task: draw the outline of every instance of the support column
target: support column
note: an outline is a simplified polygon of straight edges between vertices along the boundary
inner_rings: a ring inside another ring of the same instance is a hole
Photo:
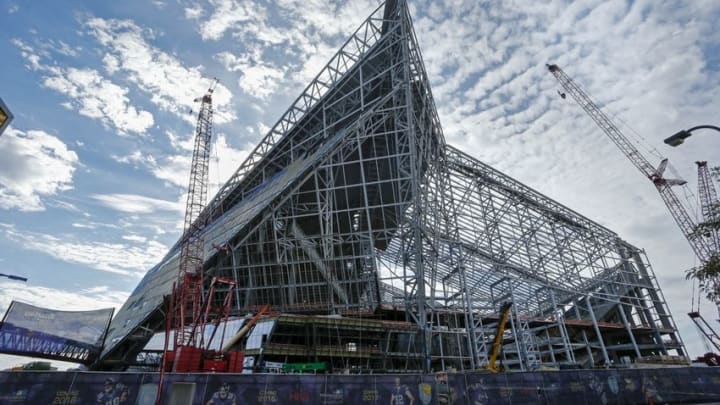
[[[591,316],[594,328],[600,344],[603,356],[606,366],[609,366],[610,362],[601,332],[597,323],[597,320],[595,316],[593,308],[591,304],[591,296],[587,295],[586,300],[587,306]]]
[[[637,357],[641,357],[641,354],[636,342],[635,338],[630,325],[625,314],[625,312],[623,304],[618,304],[618,311],[627,331],[632,343],[635,352]]]

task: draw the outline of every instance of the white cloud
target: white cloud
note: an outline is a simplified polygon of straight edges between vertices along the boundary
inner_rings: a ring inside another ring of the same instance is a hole
[[[52,43],[53,47],[55,51],[66,56],[73,57],[77,57],[81,49],[78,47],[74,48],[60,39],[57,43]]]
[[[19,39],[13,39],[12,43],[21,50],[21,54],[29,63],[28,69],[43,73],[42,85],[56,91],[68,97],[68,101],[60,104],[66,108],[77,112],[82,115],[98,120],[106,127],[114,127],[122,134],[132,133],[142,134],[155,123],[151,113],[132,106],[128,97],[129,90],[106,79],[96,70],[88,68],[61,67],[55,64],[43,63],[42,58],[49,58],[49,53],[48,49],[68,55],[76,55],[78,51],[60,40],[58,45],[53,41],[41,45],[39,51]],[[105,69],[112,70],[107,65]]]
[[[183,137],[177,135],[171,131],[167,131],[165,132],[169,139],[173,148],[177,151],[193,152],[194,148],[194,134],[187,137],[181,138]]]
[[[230,0],[210,0],[210,3],[213,8],[213,12],[208,21],[201,23],[200,30],[203,39],[219,40],[227,30],[245,25],[250,22],[262,18],[263,9],[254,2],[243,2],[241,3]]]
[[[48,202],[48,206],[50,206],[54,208],[58,208],[66,211],[71,212],[83,214],[87,214],[86,213],[73,204],[65,201],[57,200],[59,199],[55,199]]]
[[[120,67],[118,58],[110,54],[105,54],[103,57],[103,63],[106,71],[111,75],[115,73],[119,70]]]
[[[247,94],[258,99],[265,100],[275,92],[279,87],[285,75],[284,70],[265,62],[259,61],[247,54],[238,57],[228,52],[223,52],[216,55],[216,59],[223,63],[228,71],[236,71],[241,73],[238,82],[239,87]]]
[[[204,40],[220,40],[228,31],[235,37],[258,40],[265,45],[287,42],[294,46],[302,47],[320,39],[347,34],[360,23],[358,17],[369,15],[381,2],[373,0],[367,0],[330,4],[326,1],[318,0],[280,0],[271,5],[272,11],[258,3],[241,3],[231,0],[209,0],[212,12],[200,25],[200,31]]]
[[[249,144],[242,149],[236,149],[229,145],[226,134],[219,133],[213,148],[215,158],[211,157],[215,162],[210,164],[209,176],[210,182],[208,193],[209,196],[213,196],[218,190],[221,185],[225,183],[247,157],[254,146]]]
[[[182,138],[167,130],[166,134],[169,138],[173,147],[181,153],[168,155],[156,158],[140,151],[136,151],[126,156],[111,156],[116,161],[146,168],[157,178],[164,181],[167,185],[187,189],[192,158],[193,144],[192,137]],[[211,155],[211,159],[208,178],[210,182],[208,189],[211,196],[216,192],[220,185],[227,181],[247,156],[254,145],[248,144],[242,149],[236,149],[229,144],[227,135],[223,133],[218,133],[213,141]]]
[[[44,77],[43,85],[66,95],[70,99],[65,105],[68,109],[77,110],[79,114],[100,120],[107,127],[111,126],[115,128],[122,134],[130,132],[142,134],[155,123],[151,112],[137,109],[130,105],[130,101],[127,95],[129,90],[104,79],[96,70],[90,69],[62,68],[51,67],[47,69],[48,75]]]
[[[230,0],[210,0],[211,11],[205,19],[198,18],[198,28],[204,40],[220,40],[228,34],[243,44],[243,52],[236,56],[226,52],[216,55],[229,72],[238,71],[241,75],[238,83],[244,92],[263,100],[279,91],[297,91],[317,75],[346,38],[360,23],[359,16],[369,15],[378,5],[379,1],[369,0],[329,4],[325,1],[282,0],[268,6],[258,3],[240,3]],[[283,67],[273,63],[279,53],[282,57]]]
[[[0,209],[17,209],[21,211],[36,211],[45,210],[42,199],[72,188],[72,178],[78,162],[78,155],[70,149],[58,138],[43,131],[31,130],[24,132],[10,127],[0,139],[0,205]]]
[[[185,154],[180,155],[171,155],[163,157],[158,164],[150,166],[150,169],[153,175],[159,179],[166,181],[170,185],[177,186],[183,188],[187,188],[188,186],[192,156]]]
[[[151,155],[145,154],[140,151],[133,151],[130,155],[122,156],[112,156],[113,159],[121,163],[132,164],[135,168],[142,167],[148,170],[157,178],[164,181],[169,186],[174,186],[186,188],[188,184],[192,154],[192,148],[189,153],[162,156],[157,159]]]
[[[159,211],[176,211],[183,212],[183,207],[175,202],[157,199],[144,196],[129,194],[98,194],[90,196],[95,200],[99,201],[104,205],[115,210],[128,213],[139,214],[147,214]]]
[[[126,156],[112,155],[110,156],[112,159],[120,163],[132,164],[136,168],[140,166],[153,166],[157,163],[155,159],[152,155],[144,153],[139,150],[137,150]]]
[[[151,33],[144,31],[132,21],[124,20],[108,20],[100,18],[91,18],[86,23],[92,34],[113,58],[109,70],[126,73],[128,80],[150,96],[152,102],[164,110],[168,111],[190,122],[195,120],[186,113],[195,106],[194,100],[206,91],[211,82],[210,78],[203,76],[201,67],[186,67],[176,57],[161,50],[148,43],[145,37],[152,37]],[[218,84],[213,94],[213,104],[215,111],[215,122],[219,124],[235,120],[235,114],[230,105],[232,95],[224,85]]]
[[[22,57],[29,62],[28,69],[35,70],[39,70],[43,67],[40,63],[41,58],[43,55],[30,46],[20,39],[15,38],[10,41],[15,46],[20,49]]]
[[[6,281],[0,281],[0,291],[13,292],[9,294],[0,294],[0,313],[5,313],[11,301],[15,300],[46,308],[67,311],[81,311],[117,307],[121,306],[130,294],[126,292],[115,290],[109,286],[99,286],[71,291],[45,287],[33,284],[32,279],[27,283]]]
[[[198,19],[204,15],[204,11],[202,7],[201,6],[196,4],[197,5],[195,5],[191,7],[187,7],[184,9],[185,13],[185,17],[188,19]]]
[[[143,236],[134,234],[129,234],[131,235],[123,235],[122,238],[127,241],[139,243],[143,243],[147,242],[147,238]]]
[[[140,245],[134,244],[92,241],[79,240],[74,235],[67,235],[57,236],[26,231],[18,231],[15,226],[0,226],[0,234],[4,234],[7,239],[16,243],[24,249],[30,250],[45,254],[65,262],[87,266],[99,270],[124,275],[140,276],[160,260],[169,248],[158,241],[150,240]]]

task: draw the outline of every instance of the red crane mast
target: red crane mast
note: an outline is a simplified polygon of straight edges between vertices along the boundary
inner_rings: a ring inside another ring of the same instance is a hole
[[[212,94],[217,83],[215,78],[204,96],[194,100],[201,103],[195,132],[194,145],[185,214],[184,227],[178,276],[173,294],[172,313],[172,327],[175,332],[174,345],[176,352],[181,346],[197,346],[197,328],[201,321],[203,301],[203,276],[204,242],[202,234],[203,221],[199,219],[207,201],[208,177],[213,120]]]

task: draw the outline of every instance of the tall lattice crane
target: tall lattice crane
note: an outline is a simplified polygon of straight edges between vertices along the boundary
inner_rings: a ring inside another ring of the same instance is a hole
[[[710,292],[707,296],[717,302],[719,298],[716,293],[720,288],[717,277],[711,277],[717,269],[712,269],[712,265],[718,267],[718,256],[720,252],[720,212],[720,205],[706,161],[697,161],[698,181],[698,190],[701,212],[703,221],[698,226],[697,232],[706,240],[713,256],[709,260],[704,266],[693,270],[693,276],[698,279],[705,286],[705,290]],[[702,316],[699,311],[699,302],[698,311],[693,310],[688,314],[695,324],[699,333],[705,337],[705,345],[708,352],[704,355],[704,359],[709,365],[718,366],[717,361],[713,362],[711,360],[717,360],[717,355],[710,353],[714,350],[720,354],[720,336]]]
[[[233,280],[214,276],[205,289],[203,266],[205,246],[202,232],[206,222],[202,217],[207,199],[209,163],[213,123],[212,95],[219,80],[214,79],[204,96],[193,101],[200,103],[195,133],[194,144],[187,198],[178,274],[171,296],[166,327],[166,337],[162,369],[163,374],[168,368],[168,361],[172,363],[172,371],[225,371],[224,367],[219,364],[226,360],[224,355],[210,349],[213,339],[216,335],[220,324],[226,325],[232,305],[232,293],[237,283]],[[208,336],[205,332],[208,325],[213,327]],[[173,346],[169,347],[171,337]],[[219,338],[223,339],[224,333]]]
[[[667,158],[662,160],[656,169],[627,138],[610,119],[572,79],[557,65],[550,64],[546,67],[556,78],[567,94],[571,95],[574,99],[618,147],[640,172],[653,183],[688,242],[701,263],[707,263],[712,256],[713,252],[708,243],[697,230],[697,226],[682,204],[671,187],[685,184],[685,181],[676,179],[665,179],[664,173],[668,163]]]
[[[700,283],[700,287],[706,294],[706,298],[716,303],[720,314],[720,206],[712,179],[705,161],[696,162],[698,169],[698,192],[700,197],[701,211],[704,220],[697,226],[697,234],[706,241],[710,252],[710,257],[700,266],[693,269],[688,273],[690,277],[697,279]]]
[[[698,192],[700,200],[703,222],[699,224],[699,230],[708,241],[710,247],[715,254],[720,253],[720,203],[706,161],[698,161],[696,164],[698,168]]]
[[[201,103],[195,131],[193,152],[182,239],[181,253],[177,281],[174,283],[167,313],[164,349],[156,400],[156,405],[161,403],[165,373],[171,365],[173,371],[179,371],[178,366],[189,362],[178,360],[189,355],[201,362],[198,347],[198,327],[202,325],[203,305],[207,301],[203,295],[203,275],[204,241],[202,233],[203,221],[199,218],[206,204],[209,172],[209,164],[213,119],[212,95],[219,80],[214,79],[204,96],[193,101]],[[169,342],[173,340],[171,348]]]
[[[195,100],[201,103],[196,126],[190,176],[186,206],[179,270],[172,305],[172,324],[175,332],[174,341],[175,350],[180,347],[197,345],[197,328],[202,314],[203,296],[203,274],[202,270],[203,260],[204,242],[202,234],[202,221],[198,219],[205,206],[207,198],[209,162],[213,121],[212,95],[218,82],[215,78],[204,96]]]

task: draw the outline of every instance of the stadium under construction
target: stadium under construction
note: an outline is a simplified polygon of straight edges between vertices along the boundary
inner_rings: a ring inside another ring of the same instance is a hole
[[[227,311],[201,330],[213,350],[243,354],[226,363],[184,371],[223,371],[237,373],[405,374],[417,384],[421,400],[428,375],[440,386],[457,385],[455,393],[501,397],[512,391],[511,378],[473,372],[562,370],[567,368],[624,367],[655,361],[685,363],[685,348],[645,253],[603,227],[446,143],[405,0],[387,0],[360,26],[284,114],[192,223],[203,243],[198,255],[203,281],[195,295],[207,297],[206,314],[224,307]],[[13,304],[4,320],[0,340],[4,352],[80,362],[92,370],[116,373],[77,373],[57,395],[78,396],[77,384],[102,390],[101,375],[109,392],[141,397],[141,382],[156,382],[173,333],[170,320],[187,238],[181,238],[160,262],[149,271],[114,317],[111,310],[93,312],[95,328],[79,325],[73,336],[51,337],[53,326],[33,330],[41,319],[77,319],[79,315],[51,315],[23,304]],[[616,395],[647,395],[646,384],[673,386],[698,381],[695,393],[706,391],[718,378],[688,370],[658,372],[662,381],[626,369],[625,386],[619,387],[620,371],[587,371],[572,378],[526,372],[522,384],[537,384],[537,393],[522,388],[516,395],[539,395],[556,400],[595,395],[604,385]],[[287,381],[280,375],[246,383],[249,403],[276,402]],[[311,400],[316,395],[346,395],[353,381],[308,378],[305,384],[312,393],[295,402],[341,403]],[[206,389],[184,395],[207,402],[211,387],[220,387],[217,377],[170,374],[167,381],[201,380]],[[0,380],[15,393],[32,382],[1,374]],[[378,393],[360,390],[351,401],[376,401]],[[608,381],[596,385],[594,374]],[[259,391],[261,384],[279,391]],[[32,313],[36,321],[22,323]]]
[[[648,356],[685,355],[683,344],[644,251],[623,241],[618,235],[446,143],[405,1],[388,1],[367,18],[291,106],[207,206],[197,221],[205,242],[202,257],[206,285],[213,276],[237,283],[232,290],[231,325],[226,333],[230,339],[248,314],[254,315],[266,304],[271,308],[254,319],[254,328],[232,344],[245,353],[245,369],[263,370],[264,364],[323,362],[335,373],[461,371],[486,368],[505,302],[512,303],[501,345],[500,360],[506,369],[535,370],[542,366],[618,364]],[[159,346],[147,343],[166,329],[167,299],[177,278],[182,242],[178,242],[158,265],[151,269],[111,322],[102,351],[91,366],[99,370],[157,367]],[[215,300],[225,297],[218,289]]]

